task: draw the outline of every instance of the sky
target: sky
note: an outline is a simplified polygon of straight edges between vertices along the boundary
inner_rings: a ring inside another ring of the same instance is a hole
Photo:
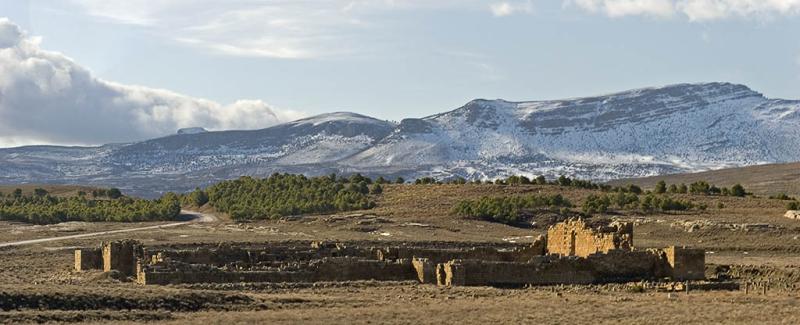
[[[307,116],[336,111],[350,111],[396,122],[407,117],[422,117],[451,110],[475,98],[502,99],[514,101],[572,98],[675,83],[722,81],[744,84],[772,98],[800,99],[800,0],[253,0],[0,0],[0,107],[0,147],[39,144],[91,145],[139,140],[168,135],[183,127],[204,127],[210,130],[262,128]]]

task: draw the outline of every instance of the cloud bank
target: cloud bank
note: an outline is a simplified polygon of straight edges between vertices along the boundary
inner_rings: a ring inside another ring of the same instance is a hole
[[[682,15],[692,21],[710,21],[734,18],[757,19],[767,19],[779,16],[800,15],[800,0],[565,0],[565,4],[572,5],[592,13],[601,13],[611,17],[634,16],[652,16],[665,18]]]
[[[209,100],[189,97],[165,90],[119,84],[94,77],[90,71],[82,67],[63,54],[42,50],[39,45],[40,39],[28,36],[19,26],[5,18],[0,18],[0,147],[36,143],[65,144],[100,144],[112,142],[127,142],[173,134],[178,128],[193,127],[204,127],[211,130],[232,129],[251,129],[262,128],[301,117],[297,112],[276,110],[259,100],[242,100],[225,106]]]

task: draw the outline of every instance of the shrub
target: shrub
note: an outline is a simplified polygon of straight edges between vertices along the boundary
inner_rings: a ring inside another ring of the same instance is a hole
[[[736,184],[731,188],[730,193],[731,191],[731,196],[739,197],[743,197],[747,194],[745,189],[742,185],[738,184]]]
[[[425,185],[438,184],[439,182],[435,179],[431,177],[424,177],[422,178],[416,179],[415,182],[416,185]]]
[[[787,194],[783,193],[779,193],[779,194],[771,196],[769,196],[769,199],[784,200],[793,200],[793,198],[789,197]]]
[[[569,208],[573,206],[567,199],[560,195],[534,195],[532,196],[492,197],[483,197],[477,200],[465,200],[458,203],[453,207],[453,214],[463,217],[477,218],[511,224],[519,222],[522,215],[535,209],[554,209]]]

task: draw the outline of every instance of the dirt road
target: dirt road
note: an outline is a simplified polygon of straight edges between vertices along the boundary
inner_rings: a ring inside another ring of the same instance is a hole
[[[187,221],[178,222],[154,226],[131,228],[107,231],[89,233],[65,236],[44,238],[14,242],[0,243],[0,248],[5,247],[26,245],[63,240],[74,239],[114,234],[156,229],[177,227],[189,224],[201,222],[202,223],[219,221],[217,217],[211,214],[202,213],[188,210],[181,210],[181,217],[187,220]]]

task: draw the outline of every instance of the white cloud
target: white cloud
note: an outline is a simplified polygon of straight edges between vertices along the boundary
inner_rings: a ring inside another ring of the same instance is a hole
[[[5,18],[0,18],[0,145],[42,143],[75,144],[94,144],[132,141],[172,134],[179,128],[199,126],[214,130],[223,129],[247,129],[262,128],[300,117],[296,112],[275,110],[263,102],[254,100],[238,101],[229,105],[222,105],[212,101],[194,98],[168,91],[138,86],[130,86],[98,79],[89,71],[62,54],[43,50],[39,47],[38,39],[27,36],[17,25]]]
[[[532,12],[532,0],[512,0],[499,2],[494,0],[263,0],[220,1],[216,0],[177,0],[163,1],[141,0],[69,0],[81,10],[92,16],[118,23],[135,25],[152,30],[157,34],[187,44],[229,55],[295,59],[321,58],[354,53],[379,42],[366,43],[357,41],[365,37],[374,39],[384,26],[391,23],[383,14],[391,11],[412,10],[434,10],[451,9],[489,12],[496,16],[505,16],[517,13]]]
[[[795,15],[800,13],[800,0],[681,0],[676,5],[690,20],[697,21],[704,21],[713,20],[731,17],[760,18],[770,17],[776,15]]]
[[[782,15],[786,16],[800,14],[800,0],[565,0],[565,4],[574,5],[584,10],[594,13],[602,13],[610,17],[633,16],[640,15],[662,17],[670,17],[679,13],[691,21],[709,21],[732,18],[759,19]]]
[[[675,10],[672,0],[576,0],[572,1],[568,1],[583,9],[594,13],[599,12],[611,17],[618,17],[636,15],[643,15],[659,17],[669,17],[673,15]]]
[[[497,17],[502,17],[512,15],[516,13],[529,13],[533,11],[533,7],[531,1],[526,1],[519,3],[512,3],[507,1],[505,2],[499,2],[490,4],[489,8],[493,15]]]

